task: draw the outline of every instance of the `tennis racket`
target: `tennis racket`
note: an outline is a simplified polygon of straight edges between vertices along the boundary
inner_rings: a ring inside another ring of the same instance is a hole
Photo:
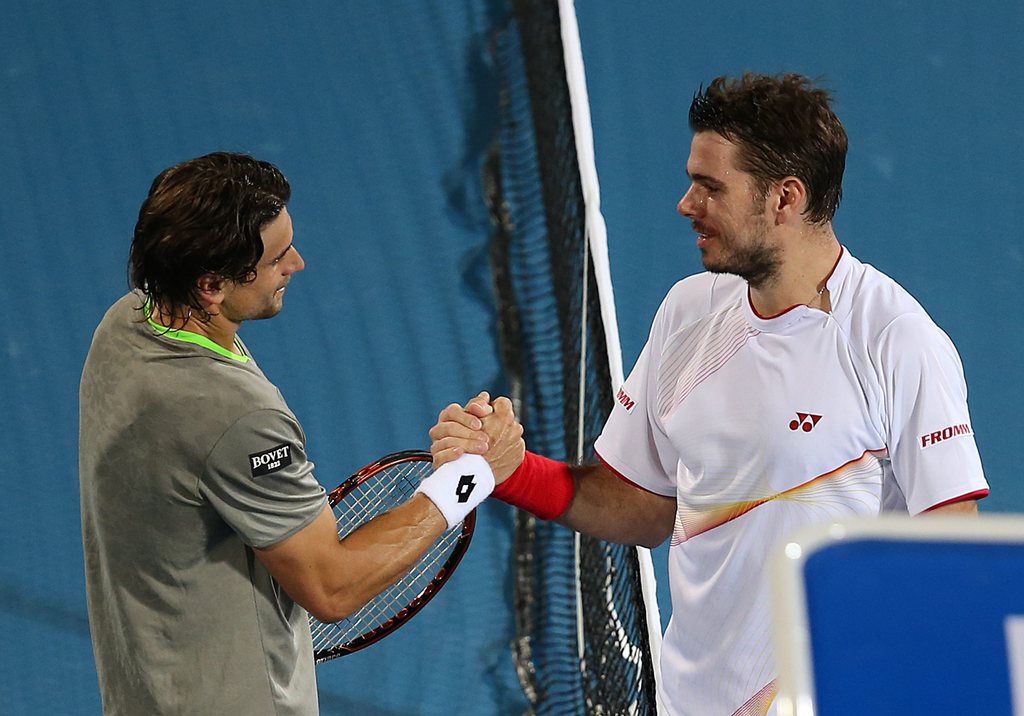
[[[357,651],[378,641],[396,630],[422,609],[438,592],[454,571],[468,548],[474,530],[476,515],[474,509],[459,525],[445,532],[412,569],[397,582],[350,616],[337,622],[326,623],[310,617],[315,662],[319,663]],[[406,502],[423,479],[433,472],[431,453],[424,451],[404,451],[385,456],[358,471],[331,492],[328,499],[336,518],[339,534],[342,538],[367,521]]]

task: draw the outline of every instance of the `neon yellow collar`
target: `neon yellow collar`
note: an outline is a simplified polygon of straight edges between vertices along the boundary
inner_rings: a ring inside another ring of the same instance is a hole
[[[176,340],[201,346],[223,356],[242,363],[248,363],[249,357],[244,352],[242,345],[237,336],[234,342],[236,347],[241,354],[231,351],[218,344],[207,337],[184,329],[172,329],[158,323],[152,319],[152,304],[147,299],[144,308],[148,324],[160,335]]]

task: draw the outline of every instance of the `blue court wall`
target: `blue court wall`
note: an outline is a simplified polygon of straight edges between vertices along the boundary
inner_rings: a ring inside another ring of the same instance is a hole
[[[426,431],[443,405],[485,388],[501,390],[486,251],[490,228],[479,184],[479,162],[493,132],[497,100],[486,53],[489,34],[505,17],[504,3],[494,0],[272,3],[7,0],[0,36],[0,242],[6,270],[0,285],[0,450],[5,499],[0,502],[5,547],[0,564],[0,698],[5,714],[94,714],[100,710],[84,606],[77,496],[77,381],[94,325],[126,285],[125,259],[135,216],[152,176],[168,164],[214,149],[248,151],[279,164],[293,181],[296,240],[308,267],[290,286],[286,309],[277,319],[245,326],[242,334],[304,424],[321,481],[329,483],[385,451],[427,444]],[[673,210],[686,185],[687,107],[695,88],[722,72],[793,70],[829,79],[852,142],[837,232],[852,252],[901,281],[953,338],[964,360],[977,439],[994,492],[984,509],[1020,512],[1024,505],[1013,445],[1022,428],[1021,333],[1013,316],[1024,245],[1014,184],[1024,155],[1021,123],[1024,3],[794,1],[782,13],[755,2],[694,3],[653,0],[643,3],[577,2],[625,363],[635,361],[658,303],[673,281],[700,268],[691,230]],[[508,657],[510,514],[502,505],[486,505],[474,546],[450,587],[405,629],[364,653],[328,664],[319,673],[324,714],[514,714],[525,710]]]

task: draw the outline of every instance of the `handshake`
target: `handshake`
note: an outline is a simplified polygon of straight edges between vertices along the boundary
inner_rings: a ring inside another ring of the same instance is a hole
[[[523,427],[516,417],[511,401],[501,396],[492,402],[487,392],[481,392],[464,406],[454,403],[441,410],[437,423],[429,430],[435,474],[424,481],[425,485],[451,471],[453,476],[465,469],[486,472],[486,468],[473,460],[472,456],[482,456],[493,475],[493,495],[501,500],[526,510],[543,519],[556,519],[568,509],[574,495],[574,480],[567,465],[527,451],[523,435]],[[437,504],[451,526],[462,511],[454,505],[449,507],[448,495],[435,497],[431,492],[442,492],[441,481],[436,480],[437,487],[420,488]],[[471,501],[475,507],[489,491],[482,491]],[[452,461],[458,461],[460,470],[444,470]],[[446,493],[456,494],[449,488]]]
[[[500,485],[512,475],[523,462],[525,453],[525,442],[523,438],[523,428],[515,415],[511,401],[505,397],[499,397],[492,402],[488,392],[481,392],[464,406],[454,403],[443,409],[439,415],[438,422],[428,431],[432,441],[430,449],[435,469],[465,454],[483,455],[493,472],[496,485]]]

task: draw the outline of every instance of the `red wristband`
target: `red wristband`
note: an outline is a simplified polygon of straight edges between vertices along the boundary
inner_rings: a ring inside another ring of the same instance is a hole
[[[495,487],[492,496],[525,510],[542,519],[549,520],[559,517],[567,510],[574,496],[575,483],[569,468],[565,463],[547,458],[527,451],[523,461],[517,470],[504,481]]]

